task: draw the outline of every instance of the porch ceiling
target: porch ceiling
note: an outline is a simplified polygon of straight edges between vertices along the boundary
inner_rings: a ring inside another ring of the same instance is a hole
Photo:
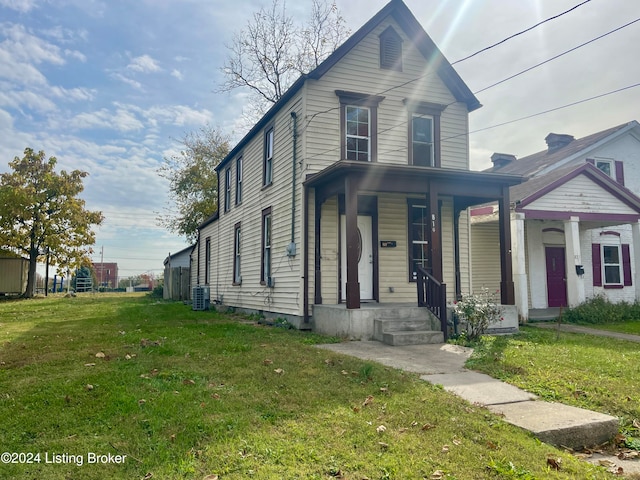
[[[343,160],[335,163],[318,173],[307,176],[305,186],[321,191],[325,197],[345,192],[345,177],[349,176],[358,183],[358,191],[367,192],[409,193],[424,194],[434,188],[442,195],[456,197],[456,205],[461,208],[502,198],[506,188],[521,183],[524,179],[519,175],[500,174],[453,169],[404,165],[397,165]]]

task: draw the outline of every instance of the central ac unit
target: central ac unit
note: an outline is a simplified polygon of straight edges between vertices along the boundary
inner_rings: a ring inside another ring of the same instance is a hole
[[[209,286],[202,286],[198,285],[198,286],[193,287],[192,296],[192,309],[201,311],[204,310],[208,310],[210,307],[210,290]]]

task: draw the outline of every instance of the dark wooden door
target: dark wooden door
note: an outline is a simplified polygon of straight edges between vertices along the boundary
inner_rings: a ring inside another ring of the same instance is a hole
[[[556,307],[567,306],[566,274],[565,261],[565,247],[545,247],[546,261],[547,282],[548,302],[548,307]]]

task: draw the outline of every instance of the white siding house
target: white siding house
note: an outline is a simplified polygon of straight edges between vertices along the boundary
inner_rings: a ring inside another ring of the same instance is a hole
[[[531,310],[577,305],[599,294],[614,302],[624,301],[633,302],[640,298],[639,276],[640,248],[640,198],[636,197],[640,189],[640,125],[634,121],[577,139],[569,135],[548,134],[547,139],[548,149],[518,160],[513,155],[493,154],[493,172],[514,173],[526,176],[528,181],[510,188],[512,223],[513,276],[515,280],[516,302],[521,318],[527,320]],[[472,223],[474,287],[498,288],[495,269],[496,251],[491,249],[497,238],[496,207],[489,206],[472,210]]]
[[[362,338],[373,337],[371,318],[362,312],[380,311],[383,305],[420,305],[441,318],[437,328],[447,329],[443,302],[471,289],[468,206],[494,201],[508,205],[507,188],[520,182],[520,176],[468,171],[468,113],[481,105],[401,0],[392,0],[311,73],[301,77],[250,131],[217,167],[219,183],[218,213],[201,226],[193,260],[199,265],[192,284],[210,284],[212,302],[266,315],[284,317],[298,327]],[[500,218],[502,304],[513,304],[513,283],[511,277],[509,215]],[[438,287],[423,298],[418,295],[420,283]],[[359,315],[363,324],[341,328]],[[206,242],[211,244],[206,263]]]

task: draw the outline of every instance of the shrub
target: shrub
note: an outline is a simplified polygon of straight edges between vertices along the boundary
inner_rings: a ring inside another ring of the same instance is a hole
[[[484,334],[491,323],[502,320],[502,309],[496,297],[496,293],[490,293],[485,287],[479,294],[463,295],[459,301],[454,303],[453,308],[454,313],[460,318],[466,329],[466,337],[468,341],[474,341]]]
[[[149,294],[150,297],[155,298],[163,298],[163,285],[156,285],[153,289]]]
[[[640,320],[640,304],[636,302],[632,304],[625,302],[613,303],[600,294],[575,307],[567,309],[564,313],[562,320],[569,323],[577,323],[600,324],[621,322],[634,321]]]

